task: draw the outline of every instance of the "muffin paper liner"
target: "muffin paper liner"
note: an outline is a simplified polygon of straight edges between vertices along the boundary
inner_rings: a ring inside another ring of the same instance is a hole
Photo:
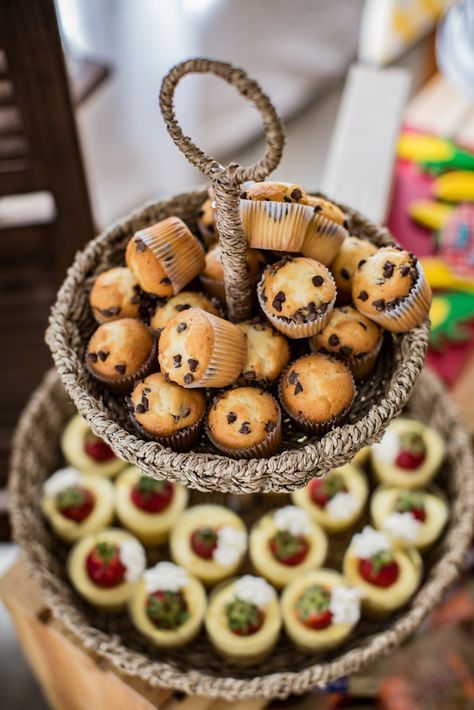
[[[139,423],[136,419],[133,413],[130,413],[130,418],[135,428],[142,438],[149,441],[155,441],[178,452],[187,452],[198,443],[201,433],[204,415],[195,423],[178,431],[172,435],[164,437],[155,436],[146,431]]]
[[[292,361],[284,371],[281,376],[278,385],[278,392],[280,404],[285,413],[293,420],[302,431],[319,436],[321,436],[333,428],[340,425],[344,420],[352,407],[357,393],[354,378],[352,377],[354,388],[353,398],[347,408],[326,422],[310,422],[303,417],[293,414],[285,405],[282,395],[282,385],[283,379],[293,365],[295,361]]]
[[[224,387],[234,382],[240,374],[245,363],[247,347],[245,335],[233,324],[206,312],[206,316],[214,331],[214,342],[212,354],[207,368],[202,377],[185,386],[187,388]]]
[[[281,445],[282,437],[281,410],[278,406],[278,419],[277,426],[272,432],[268,433],[265,439],[259,443],[253,446],[245,448],[234,449],[224,446],[215,440],[208,425],[208,419],[206,416],[205,431],[207,436],[213,445],[222,453],[231,458],[241,459],[262,458],[267,458],[277,453]],[[276,403],[278,404],[277,400],[274,398]]]
[[[262,297],[262,289],[263,277],[260,281],[257,287],[257,294],[259,305],[263,312],[275,329],[292,339],[308,338],[320,332],[326,325],[330,317],[335,303],[337,292],[336,285],[331,273],[326,269],[327,276],[334,285],[335,291],[334,296],[327,306],[326,312],[318,316],[314,321],[305,323],[292,322],[288,322],[277,316],[269,311]]]
[[[170,281],[175,295],[197,276],[201,273],[205,266],[204,249],[182,220],[176,217],[171,217],[158,223],[137,232],[136,236],[146,244],[160,263]]]
[[[314,212],[311,207],[301,204],[270,201],[257,201],[240,199],[240,212],[244,235],[250,248],[269,249],[287,252],[300,252],[308,226],[312,220]]]
[[[344,227],[318,213],[313,213],[313,220],[309,223],[301,249],[304,256],[313,258],[327,267],[332,262],[348,233]]]
[[[102,376],[96,372],[90,365],[87,357],[88,347],[86,348],[85,363],[86,369],[95,379],[106,387],[111,391],[117,394],[126,394],[130,392],[136,382],[143,379],[158,370],[157,349],[157,339],[156,334],[151,328],[146,327],[153,336],[153,346],[149,357],[141,368],[133,374],[124,376],[118,379],[114,379]]]

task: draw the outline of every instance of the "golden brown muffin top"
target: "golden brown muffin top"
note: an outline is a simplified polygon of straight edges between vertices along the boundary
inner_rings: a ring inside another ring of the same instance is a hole
[[[200,381],[207,369],[214,349],[215,335],[213,325],[209,319],[207,313],[197,308],[191,308],[173,317],[166,325],[160,336],[159,343],[159,361],[161,369],[173,381],[181,385],[191,386],[194,381]]]
[[[91,338],[87,348],[87,361],[92,370],[101,376],[114,380],[133,375],[141,369],[151,355],[154,345],[154,338],[146,326],[138,320],[130,318],[125,318],[105,323],[99,326]]]
[[[393,247],[385,247],[380,249],[372,256],[360,263],[354,276],[352,290],[354,305],[366,315],[377,314],[395,307],[407,297],[418,279],[417,260],[415,256],[403,250]]]
[[[330,269],[336,282],[338,294],[345,294],[350,301],[352,297],[352,280],[355,272],[360,261],[369,257],[377,252],[377,247],[367,240],[351,235],[344,240],[335,258],[331,264]]]
[[[255,387],[239,387],[220,394],[215,398],[209,411],[207,424],[212,438],[222,446],[232,449],[248,448],[260,443],[266,439],[270,433],[276,430],[280,425],[280,409],[276,400],[268,393]]]
[[[222,281],[224,277],[224,273],[221,258],[221,249],[219,245],[214,245],[206,254],[205,259],[206,263],[202,275],[209,278]],[[247,266],[250,277],[255,277],[259,275],[264,265],[264,260],[260,251],[253,249],[247,249]]]
[[[133,415],[140,426],[152,436],[163,437],[169,436],[198,422],[205,413],[205,398],[203,390],[197,389],[188,390],[168,381],[162,373],[156,373],[147,377],[135,387],[130,396]]]
[[[296,417],[302,417],[305,421],[313,423],[325,423],[342,413],[351,405],[355,392],[354,382],[350,371],[345,364],[326,355],[317,353],[303,356],[292,363],[282,377],[280,383],[280,396],[285,407]]]
[[[276,316],[299,322],[312,322],[326,311],[335,298],[336,290],[332,277],[327,268],[315,260],[307,257],[294,257],[286,256],[278,262],[267,267],[260,282],[261,295],[267,309]]]
[[[94,316],[99,323],[126,317],[138,318],[139,313],[139,295],[137,291],[138,285],[136,279],[127,267],[116,267],[105,271],[96,277],[89,295],[89,300]]]
[[[264,383],[274,381],[281,373],[288,363],[290,355],[288,342],[284,336],[279,333],[267,322],[263,322],[258,319],[255,319],[236,324],[238,328],[244,332],[247,338],[247,355],[245,364],[242,371],[241,380],[248,382],[257,382]]]
[[[306,195],[302,201],[302,203],[312,207],[314,212],[334,222],[339,225],[344,225],[345,219],[345,215],[339,207],[333,203],[323,198],[310,195]]]
[[[244,187],[240,195],[241,199],[246,199],[258,201],[269,201],[293,203],[302,203],[306,195],[305,191],[300,185],[296,184],[283,182],[266,181],[264,182],[256,182]]]
[[[373,352],[378,347],[382,334],[380,327],[375,323],[351,306],[334,308],[328,322],[322,331],[311,339],[313,347],[317,350],[323,350],[331,354],[335,354],[343,358],[360,357]]]
[[[164,328],[168,321],[176,315],[190,308],[199,308],[214,315],[219,316],[217,301],[213,302],[208,298],[200,293],[189,291],[183,291],[172,297],[166,302],[157,305],[155,312],[151,320],[151,326],[155,331]]]
[[[214,232],[215,227],[214,210],[212,206],[212,201],[209,196],[202,205],[198,213],[198,222],[199,226],[209,231]]]

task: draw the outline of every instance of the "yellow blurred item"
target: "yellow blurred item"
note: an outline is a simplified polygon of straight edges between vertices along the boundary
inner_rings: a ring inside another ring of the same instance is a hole
[[[454,153],[454,148],[452,143],[443,139],[428,135],[419,133],[403,133],[400,137],[397,150],[398,157],[402,159],[417,162],[422,162],[434,160],[445,160],[450,158]]]
[[[454,171],[443,174],[433,181],[433,195],[439,199],[449,202],[469,202],[474,201],[474,172],[466,171]]]
[[[440,289],[462,291],[469,293],[474,294],[474,279],[458,276],[442,259],[434,256],[424,257],[420,260],[426,277],[432,289]]]
[[[432,230],[439,231],[444,227],[453,210],[452,206],[432,200],[416,200],[410,203],[408,207],[409,216],[419,224]]]

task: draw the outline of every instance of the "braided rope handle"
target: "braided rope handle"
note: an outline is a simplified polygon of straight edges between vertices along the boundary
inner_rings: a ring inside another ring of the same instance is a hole
[[[169,134],[178,148],[212,183],[217,211],[217,227],[221,249],[227,305],[230,319],[235,322],[249,318],[251,309],[251,292],[246,260],[246,242],[243,234],[240,213],[240,190],[242,183],[248,180],[261,181],[276,168],[280,161],[284,143],[284,134],[280,119],[273,105],[257,83],[242,70],[228,63],[202,58],[186,60],[172,68],[162,81],[159,100],[161,112]],[[176,119],[174,108],[174,94],[178,83],[186,74],[214,74],[236,88],[240,95],[249,100],[261,114],[266,136],[266,149],[262,158],[250,167],[243,167],[234,162],[223,166],[195,145],[190,137],[184,135]]]

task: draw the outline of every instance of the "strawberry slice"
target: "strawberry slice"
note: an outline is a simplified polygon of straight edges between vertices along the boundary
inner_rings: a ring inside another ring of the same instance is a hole
[[[309,495],[313,503],[314,503],[321,508],[324,509],[329,501],[339,492],[347,492],[347,487],[343,476],[337,472],[333,472],[325,478],[315,478],[310,481],[309,488]]]
[[[184,623],[189,617],[188,607],[185,598],[181,592],[174,592],[167,590],[159,590],[149,595],[146,604],[146,612],[148,617],[157,628],[169,630],[176,629]]]
[[[321,585],[315,584],[305,590],[305,591],[295,604],[295,613],[300,622],[308,628],[315,630],[321,630],[328,627],[332,622],[332,614],[330,610],[331,594],[329,590]]]
[[[394,558],[390,551],[382,551],[369,558],[359,559],[359,573],[364,580],[373,585],[378,587],[387,588],[393,585],[398,579],[400,571],[398,563]]]
[[[405,470],[414,470],[420,467],[426,458],[426,446],[423,438],[421,434],[414,432],[407,432],[400,437],[400,449],[395,461],[397,466]]]
[[[93,509],[95,504],[95,498],[91,491],[79,485],[74,485],[66,488],[59,492],[56,498],[56,505],[57,509],[64,517],[77,523],[83,522],[89,515]]]
[[[399,494],[395,503],[394,510],[401,513],[408,512],[417,520],[424,523],[426,519],[426,511],[423,494],[415,491],[407,491]]]
[[[90,430],[86,432],[84,439],[84,450],[87,455],[95,461],[102,462],[115,458],[115,455],[112,450],[108,445],[108,444],[98,437]]]
[[[229,629],[235,634],[239,636],[249,636],[259,631],[263,624],[264,620],[264,612],[254,604],[241,600],[236,598],[226,606],[226,610]]]
[[[204,527],[196,530],[192,533],[190,540],[191,547],[194,553],[203,559],[211,559],[214,551],[217,546],[217,531],[211,528]]]
[[[131,490],[130,495],[132,501],[135,506],[144,512],[155,514],[160,513],[170,506],[174,493],[174,488],[172,483],[168,481],[159,481],[147,476],[141,476]]]
[[[93,547],[86,559],[86,570],[92,582],[101,588],[111,588],[117,586],[123,582],[125,577],[126,569],[120,558],[120,550],[118,546],[112,543],[104,542],[100,542]]]
[[[304,536],[294,536],[289,531],[283,530],[279,530],[269,543],[271,552],[276,559],[283,564],[289,566],[296,566],[302,562],[307,556],[309,549],[309,544]]]
[[[314,630],[321,630],[328,627],[332,622],[332,614],[328,609],[327,611],[319,613],[315,611],[309,614],[302,622],[305,626]]]

